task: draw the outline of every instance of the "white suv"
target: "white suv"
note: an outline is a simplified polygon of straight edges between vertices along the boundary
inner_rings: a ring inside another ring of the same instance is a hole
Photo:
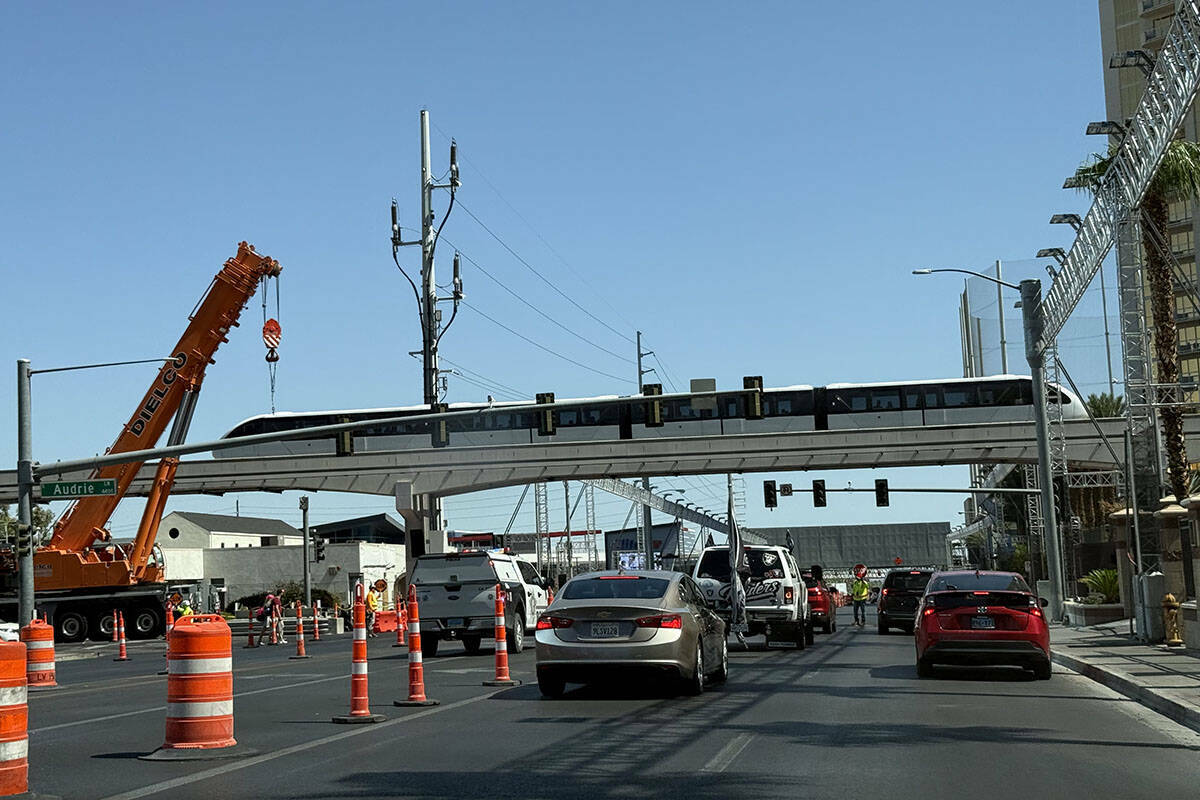
[[[814,634],[806,587],[793,556],[785,547],[744,545],[744,563],[739,571],[746,594],[746,614],[750,635],[766,634],[768,644],[778,641],[793,642],[798,650],[813,642]],[[704,549],[692,574],[706,598],[728,621],[730,613],[730,568],[728,547],[710,547]]]
[[[526,631],[535,629],[538,616],[548,605],[548,585],[532,564],[514,553],[500,550],[476,551],[422,555],[415,561],[411,578],[418,595],[423,654],[435,656],[441,640],[461,639],[468,653],[477,653],[483,640],[494,638],[495,586],[501,583],[506,591],[505,610],[508,652],[522,652]]]

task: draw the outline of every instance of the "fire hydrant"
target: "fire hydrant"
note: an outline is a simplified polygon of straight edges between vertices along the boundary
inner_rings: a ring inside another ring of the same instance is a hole
[[[1171,647],[1182,647],[1184,643],[1180,636],[1180,628],[1179,617],[1181,604],[1173,594],[1168,593],[1164,597],[1162,603],[1166,644]]]

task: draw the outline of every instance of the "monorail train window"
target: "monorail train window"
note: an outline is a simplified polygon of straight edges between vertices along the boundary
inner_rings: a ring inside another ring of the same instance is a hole
[[[744,396],[739,394],[733,394],[731,395],[722,395],[717,398],[717,403],[721,418],[726,419],[740,419],[744,417],[745,411]]]
[[[1005,382],[994,382],[982,384],[979,388],[979,405],[984,406],[1012,406],[1021,404],[1020,386],[1014,382]]]
[[[835,413],[864,412],[868,410],[869,398],[869,389],[837,389],[829,391],[828,412]]]
[[[950,384],[943,388],[944,407],[948,409],[974,406],[978,404],[978,394],[974,386],[958,384]]]
[[[765,393],[763,399],[764,416],[789,416],[808,415],[812,414],[813,408],[812,392],[807,391],[772,392]]]
[[[1057,387],[1047,383],[1045,387],[1046,398],[1048,403],[1053,403],[1058,402],[1058,397],[1060,393]],[[1061,404],[1065,406],[1071,403],[1070,394],[1063,392],[1062,395]]]
[[[874,389],[871,393],[871,409],[876,411],[885,410],[900,410],[900,393],[899,389]]]

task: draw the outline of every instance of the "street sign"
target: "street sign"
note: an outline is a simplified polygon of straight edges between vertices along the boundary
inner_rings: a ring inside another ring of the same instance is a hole
[[[95,480],[44,482],[40,483],[41,499],[46,500],[72,499],[96,496],[113,496],[117,494],[116,479],[100,479]]]

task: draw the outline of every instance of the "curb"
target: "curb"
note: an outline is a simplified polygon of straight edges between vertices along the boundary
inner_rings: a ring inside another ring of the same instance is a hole
[[[56,663],[82,660],[95,659],[100,656],[100,651],[90,652],[65,652],[57,651],[55,659]]]
[[[1197,732],[1200,732],[1200,708],[1173,699],[1121,675],[1051,648],[1051,660],[1111,689],[1128,698],[1136,701],[1158,713]]]

